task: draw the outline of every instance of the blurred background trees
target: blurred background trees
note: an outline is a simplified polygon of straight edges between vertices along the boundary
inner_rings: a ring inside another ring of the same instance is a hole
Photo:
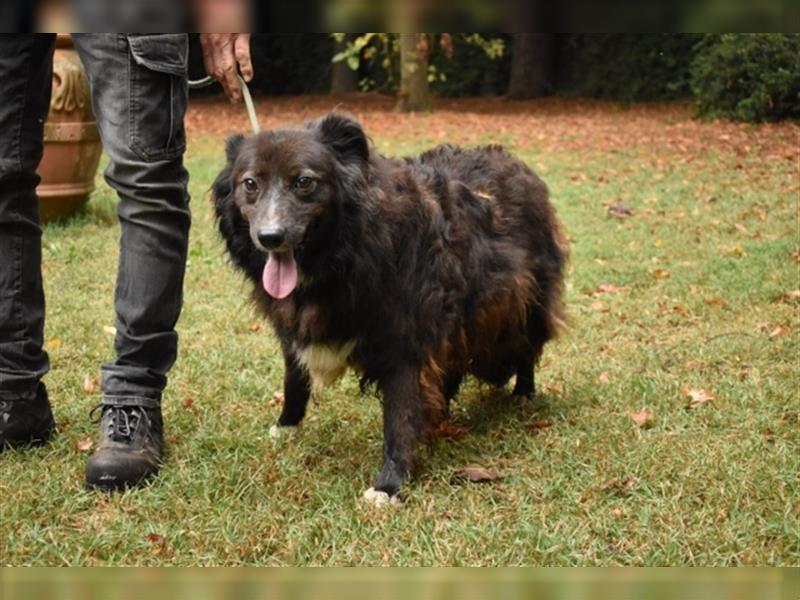
[[[373,91],[396,95],[398,110],[435,110],[435,97],[498,96],[514,99],[554,96],[591,97],[628,102],[694,99],[699,114],[753,121],[800,119],[800,34],[488,34],[466,33],[440,34],[254,34],[252,47],[256,70],[253,90],[261,95],[343,93]],[[193,39],[192,77],[202,74],[202,62]],[[219,93],[213,86],[207,93]]]

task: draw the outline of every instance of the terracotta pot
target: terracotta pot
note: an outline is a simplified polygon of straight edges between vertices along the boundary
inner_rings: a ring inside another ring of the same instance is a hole
[[[53,90],[48,118],[44,126],[44,154],[37,173],[43,178],[37,190],[40,202],[40,214],[43,222],[63,218],[71,215],[81,208],[95,188],[94,181],[102,151],[98,130],[92,111],[88,82],[69,35],[59,34],[57,38],[53,72]]]

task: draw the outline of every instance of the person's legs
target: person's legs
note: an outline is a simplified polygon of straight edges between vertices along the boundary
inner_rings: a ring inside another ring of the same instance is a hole
[[[0,452],[4,447],[48,439],[54,426],[45,388],[39,381],[49,368],[48,357],[43,348],[44,304],[41,270],[41,230],[36,187],[40,180],[36,172],[43,153],[43,125],[49,109],[55,36],[50,34],[0,35],[0,165]]]
[[[109,184],[117,190],[120,200],[118,211],[121,227],[120,256],[115,299],[116,317],[115,360],[102,366],[103,402],[100,445],[87,464],[87,483],[97,487],[113,489],[133,484],[157,472],[162,450],[160,402],[167,375],[177,356],[176,322],[180,314],[190,220],[187,173],[183,166],[185,136],[183,123],[187,99],[186,69],[188,41],[185,35],[82,34],[73,36],[90,82],[93,104],[103,144],[111,160],[105,175]]]

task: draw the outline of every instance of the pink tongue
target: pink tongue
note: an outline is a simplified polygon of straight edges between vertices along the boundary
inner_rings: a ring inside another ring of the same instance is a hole
[[[269,295],[277,299],[282,299],[288,296],[295,288],[297,284],[297,269],[292,250],[284,252],[269,252],[268,258],[262,277],[263,286]]]

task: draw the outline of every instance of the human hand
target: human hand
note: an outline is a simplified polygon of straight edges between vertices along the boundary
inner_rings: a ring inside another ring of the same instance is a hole
[[[221,83],[228,98],[233,102],[239,102],[242,98],[242,86],[238,76],[240,71],[246,83],[253,79],[253,69],[250,51],[250,33],[201,33],[200,38],[205,68],[208,74]]]

